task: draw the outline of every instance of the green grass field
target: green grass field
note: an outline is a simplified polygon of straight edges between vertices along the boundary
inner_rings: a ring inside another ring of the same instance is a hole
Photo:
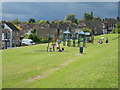
[[[118,35],[116,34],[109,34],[104,36],[104,35],[97,36],[96,35],[94,44],[87,44],[83,54],[84,55],[78,55],[79,53],[79,48],[77,47],[63,47],[65,48],[65,52],[50,52],[38,51],[41,50],[46,50],[47,44],[42,44],[31,46],[16,48],[9,49],[5,50],[2,51],[2,73],[2,82],[3,88],[118,88],[118,39]],[[100,45],[97,42],[100,37],[107,37],[109,38],[109,42],[108,44],[104,43]]]

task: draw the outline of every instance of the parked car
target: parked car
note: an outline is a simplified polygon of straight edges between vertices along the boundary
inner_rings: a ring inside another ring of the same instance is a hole
[[[34,40],[29,39],[22,39],[22,40],[21,44],[24,45],[33,45],[36,44],[32,41]]]

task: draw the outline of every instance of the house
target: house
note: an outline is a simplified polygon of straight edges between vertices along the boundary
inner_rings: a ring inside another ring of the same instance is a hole
[[[20,33],[20,36],[23,36],[25,34],[30,34],[33,29],[27,24],[18,24],[17,27],[18,25],[21,29],[19,33]]]
[[[93,30],[95,35],[106,34],[111,32],[114,27],[115,29],[115,24],[116,24],[118,20],[114,18],[107,18],[103,19],[103,20],[98,17],[97,17],[92,20],[87,20],[83,21],[78,24],[78,27],[82,29],[83,28],[88,28],[92,30]]]
[[[3,25],[2,32],[2,42],[3,46],[2,44],[3,48],[9,48],[19,46],[20,42],[20,38],[19,31],[21,31],[17,28],[11,23],[3,22],[2,25]]]
[[[12,46],[12,41],[10,40],[11,36],[10,38],[11,35],[9,34],[11,34],[9,30],[7,29],[2,29],[2,49],[6,49]]]
[[[2,49],[2,22],[0,22],[0,49]]]
[[[118,20],[114,18],[105,18],[105,20],[104,18],[102,22],[104,23],[104,30],[107,30],[107,33],[109,33],[115,28],[115,24],[117,24]]]
[[[101,19],[97,18],[93,19],[95,20],[86,20],[79,23],[78,26],[80,29],[84,28],[88,28],[92,30],[93,30],[94,35],[98,35],[103,34],[102,28],[103,28],[102,22]]]

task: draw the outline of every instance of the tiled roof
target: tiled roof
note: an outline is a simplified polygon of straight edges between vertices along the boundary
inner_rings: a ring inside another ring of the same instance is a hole
[[[6,23],[6,25],[7,25],[14,31],[21,31],[11,23]]]

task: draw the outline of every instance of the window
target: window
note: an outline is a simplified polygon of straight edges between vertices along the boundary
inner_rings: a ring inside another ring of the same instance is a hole
[[[7,39],[7,33],[4,33],[4,39]]]
[[[16,33],[17,37],[19,35],[17,31]]]
[[[30,41],[30,43],[33,43],[33,41]]]

